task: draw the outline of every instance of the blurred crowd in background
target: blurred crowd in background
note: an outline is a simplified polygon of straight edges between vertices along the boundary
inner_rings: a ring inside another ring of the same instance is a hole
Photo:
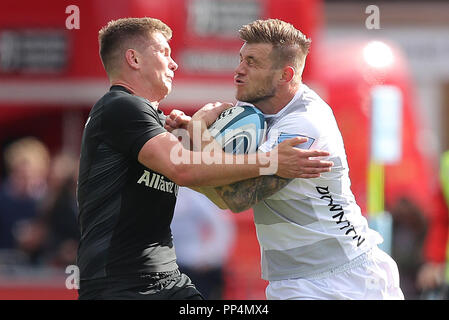
[[[0,237],[1,261],[36,266],[46,265],[64,268],[68,265],[75,264],[79,235],[77,220],[76,188],[78,167],[78,155],[63,153],[52,155],[44,144],[35,137],[25,137],[15,141],[7,146],[3,153],[6,170],[6,174],[1,181],[0,198]]]

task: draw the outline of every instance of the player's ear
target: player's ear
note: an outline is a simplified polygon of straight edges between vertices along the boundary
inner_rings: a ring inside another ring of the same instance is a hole
[[[286,82],[286,83],[292,81],[295,75],[295,71],[294,67],[290,66],[285,66],[282,71],[282,74],[281,81]]]
[[[139,69],[140,68],[139,61],[140,63],[140,58],[138,55],[137,51],[136,51],[133,49],[128,49],[125,53],[125,58],[127,63],[131,68],[135,69]]]

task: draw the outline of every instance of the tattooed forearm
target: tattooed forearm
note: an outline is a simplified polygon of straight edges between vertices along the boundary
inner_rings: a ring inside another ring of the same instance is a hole
[[[267,175],[238,182],[228,185],[215,188],[216,192],[233,212],[240,212],[248,209],[259,202],[274,194],[288,184],[293,179],[287,179],[272,175]]]

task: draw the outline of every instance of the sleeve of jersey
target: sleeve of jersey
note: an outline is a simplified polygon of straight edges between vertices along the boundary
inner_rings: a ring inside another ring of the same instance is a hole
[[[141,149],[146,142],[157,135],[166,131],[158,122],[156,112],[152,112],[151,107],[140,101],[131,97],[118,99],[113,103],[105,107],[102,124],[104,131],[104,138],[109,144],[123,153],[131,156],[136,159]]]
[[[268,133],[265,142],[258,149],[263,152],[268,152],[279,144],[285,140],[296,137],[305,137],[309,139],[306,142],[299,144],[295,147],[303,149],[309,149],[316,143],[319,136],[319,132],[315,125],[309,119],[291,114],[280,120],[275,127],[271,128]]]

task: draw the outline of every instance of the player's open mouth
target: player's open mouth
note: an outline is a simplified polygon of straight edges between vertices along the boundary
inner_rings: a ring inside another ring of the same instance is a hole
[[[237,85],[242,85],[246,83],[240,79],[236,78],[234,78],[234,83]]]

